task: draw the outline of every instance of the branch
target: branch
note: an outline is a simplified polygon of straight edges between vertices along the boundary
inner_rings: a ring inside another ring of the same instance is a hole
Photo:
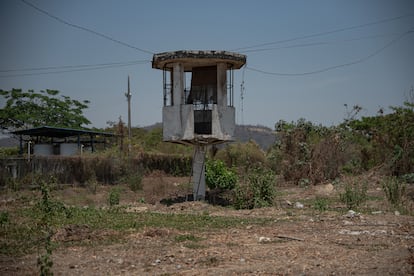
[[[275,236],[278,238],[292,240],[300,241],[304,241],[304,239],[295,237],[286,236],[280,235]]]

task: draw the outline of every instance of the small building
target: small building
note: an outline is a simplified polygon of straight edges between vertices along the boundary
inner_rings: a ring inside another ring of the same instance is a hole
[[[206,146],[225,142],[232,141],[235,128],[235,115],[233,85],[234,77],[233,71],[239,69],[246,63],[246,55],[224,51],[203,51],[184,50],[160,53],[153,56],[152,67],[163,71],[163,137],[164,141],[192,145],[196,146],[193,162],[193,191],[194,199],[204,199],[205,193],[204,163]]]
[[[23,154],[23,148],[25,143],[29,143],[32,144],[33,154],[39,156],[45,156],[56,155],[67,156],[79,154],[83,147],[90,149],[91,152],[95,152],[96,144],[102,144],[105,146],[106,142],[106,138],[116,136],[112,133],[66,128],[61,128],[46,126],[35,128],[20,130],[11,133],[19,136],[20,146],[20,154]]]

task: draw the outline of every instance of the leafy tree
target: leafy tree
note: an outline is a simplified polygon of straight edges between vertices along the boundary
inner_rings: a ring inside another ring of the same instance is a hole
[[[2,130],[12,130],[24,127],[33,127],[46,126],[73,128],[80,128],[84,125],[92,123],[83,115],[83,110],[87,108],[89,101],[82,101],[74,100],[67,96],[59,95],[59,90],[43,90],[39,92],[32,90],[24,92],[20,89],[13,89],[9,91],[0,90],[0,96],[6,99],[6,104],[0,111],[0,126]]]
[[[368,160],[371,160],[371,166],[384,165],[392,175],[401,175],[411,173],[414,166],[414,102],[406,101],[403,106],[397,107],[391,107],[392,113],[385,115],[381,113],[377,116],[371,117],[363,117],[359,120],[349,121],[349,126],[354,130],[355,134],[358,134],[365,138],[368,142],[367,146],[363,149]]]
[[[309,183],[316,184],[329,179],[334,179],[340,174],[340,170],[345,161],[345,142],[342,138],[343,133],[337,127],[325,127],[321,125],[316,125],[304,119],[299,119],[298,121],[289,123],[282,120],[276,123],[275,128],[278,138],[273,147],[269,150],[268,155],[270,166],[283,176],[286,181],[293,181],[298,184],[305,183]]]

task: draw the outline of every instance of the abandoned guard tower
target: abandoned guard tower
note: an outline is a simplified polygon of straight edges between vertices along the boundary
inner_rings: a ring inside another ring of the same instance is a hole
[[[224,51],[177,51],[156,54],[153,56],[152,67],[163,71],[163,95],[164,99],[163,114],[163,137],[164,141],[195,146],[192,171],[193,195],[195,200],[204,200],[206,188],[205,181],[205,154],[207,146],[232,140],[235,127],[235,115],[233,89],[233,70],[241,68],[246,62],[246,55]]]

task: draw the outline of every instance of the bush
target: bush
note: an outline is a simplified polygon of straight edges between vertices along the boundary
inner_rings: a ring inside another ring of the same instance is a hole
[[[110,206],[112,206],[119,205],[120,199],[120,188],[116,187],[113,187],[110,191],[108,197],[108,201]]]
[[[253,141],[250,141],[245,143],[238,142],[229,144],[225,148],[220,150],[216,153],[215,158],[222,160],[230,167],[237,167],[246,171],[250,168],[262,166],[267,165],[266,155],[257,143]]]
[[[136,192],[139,190],[142,190],[143,186],[142,185],[142,181],[143,173],[140,171],[138,171],[134,173],[127,176],[126,182],[131,191]]]
[[[382,182],[382,187],[388,201],[395,207],[400,207],[402,203],[403,198],[405,194],[405,190],[406,188],[405,183],[404,183],[400,181],[395,177],[391,177],[384,179]]]
[[[345,203],[348,209],[352,209],[357,207],[367,199],[367,184],[368,183],[364,182],[361,184],[355,181],[351,182],[345,183],[345,190],[344,192],[340,194],[340,200],[344,203]]]
[[[310,122],[300,118],[297,122],[288,123],[282,120],[275,125],[278,139],[273,147],[268,154],[272,168],[279,172],[288,181],[293,181],[298,185],[302,179],[308,179],[310,184],[316,184],[330,179],[334,179],[339,176],[341,167],[345,162],[345,142],[342,138],[343,134],[339,128],[332,127],[328,128],[320,125],[315,125]]]
[[[95,174],[94,174],[86,181],[85,185],[88,190],[94,194],[96,194],[97,189],[98,185],[98,184]]]
[[[19,148],[17,147],[0,147],[0,158],[5,158],[12,156],[18,156],[19,154]]]
[[[0,214],[0,227],[3,227],[10,223],[9,214],[7,211],[6,211],[1,211]]]
[[[131,191],[136,192],[139,190],[142,190],[142,180],[144,173],[144,169],[143,169],[141,164],[137,165],[137,164],[130,163],[125,169],[125,171],[124,176],[118,182],[127,184]]]
[[[363,117],[359,120],[349,121],[348,125],[352,130],[356,137],[357,133],[367,141],[367,145],[363,148],[364,154],[369,165],[368,169],[375,166],[384,165],[383,169],[386,174],[399,176],[411,173],[414,166],[414,94],[411,94],[411,101],[404,102],[404,105],[399,107],[390,107],[393,112],[385,115],[381,113],[377,116],[371,117]]]
[[[274,173],[270,170],[265,168],[257,168],[252,170],[249,174],[247,178],[247,183],[240,184],[236,187],[235,191],[234,206],[237,209],[248,209],[272,206],[275,194],[275,177]]]
[[[219,160],[207,160],[206,165],[206,178],[205,176],[207,186],[211,189],[230,190],[234,189],[237,182],[237,176],[235,172],[227,168],[223,161]]]
[[[313,207],[314,209],[319,211],[320,212],[326,211],[328,208],[328,199],[323,197],[317,197],[314,202]]]

